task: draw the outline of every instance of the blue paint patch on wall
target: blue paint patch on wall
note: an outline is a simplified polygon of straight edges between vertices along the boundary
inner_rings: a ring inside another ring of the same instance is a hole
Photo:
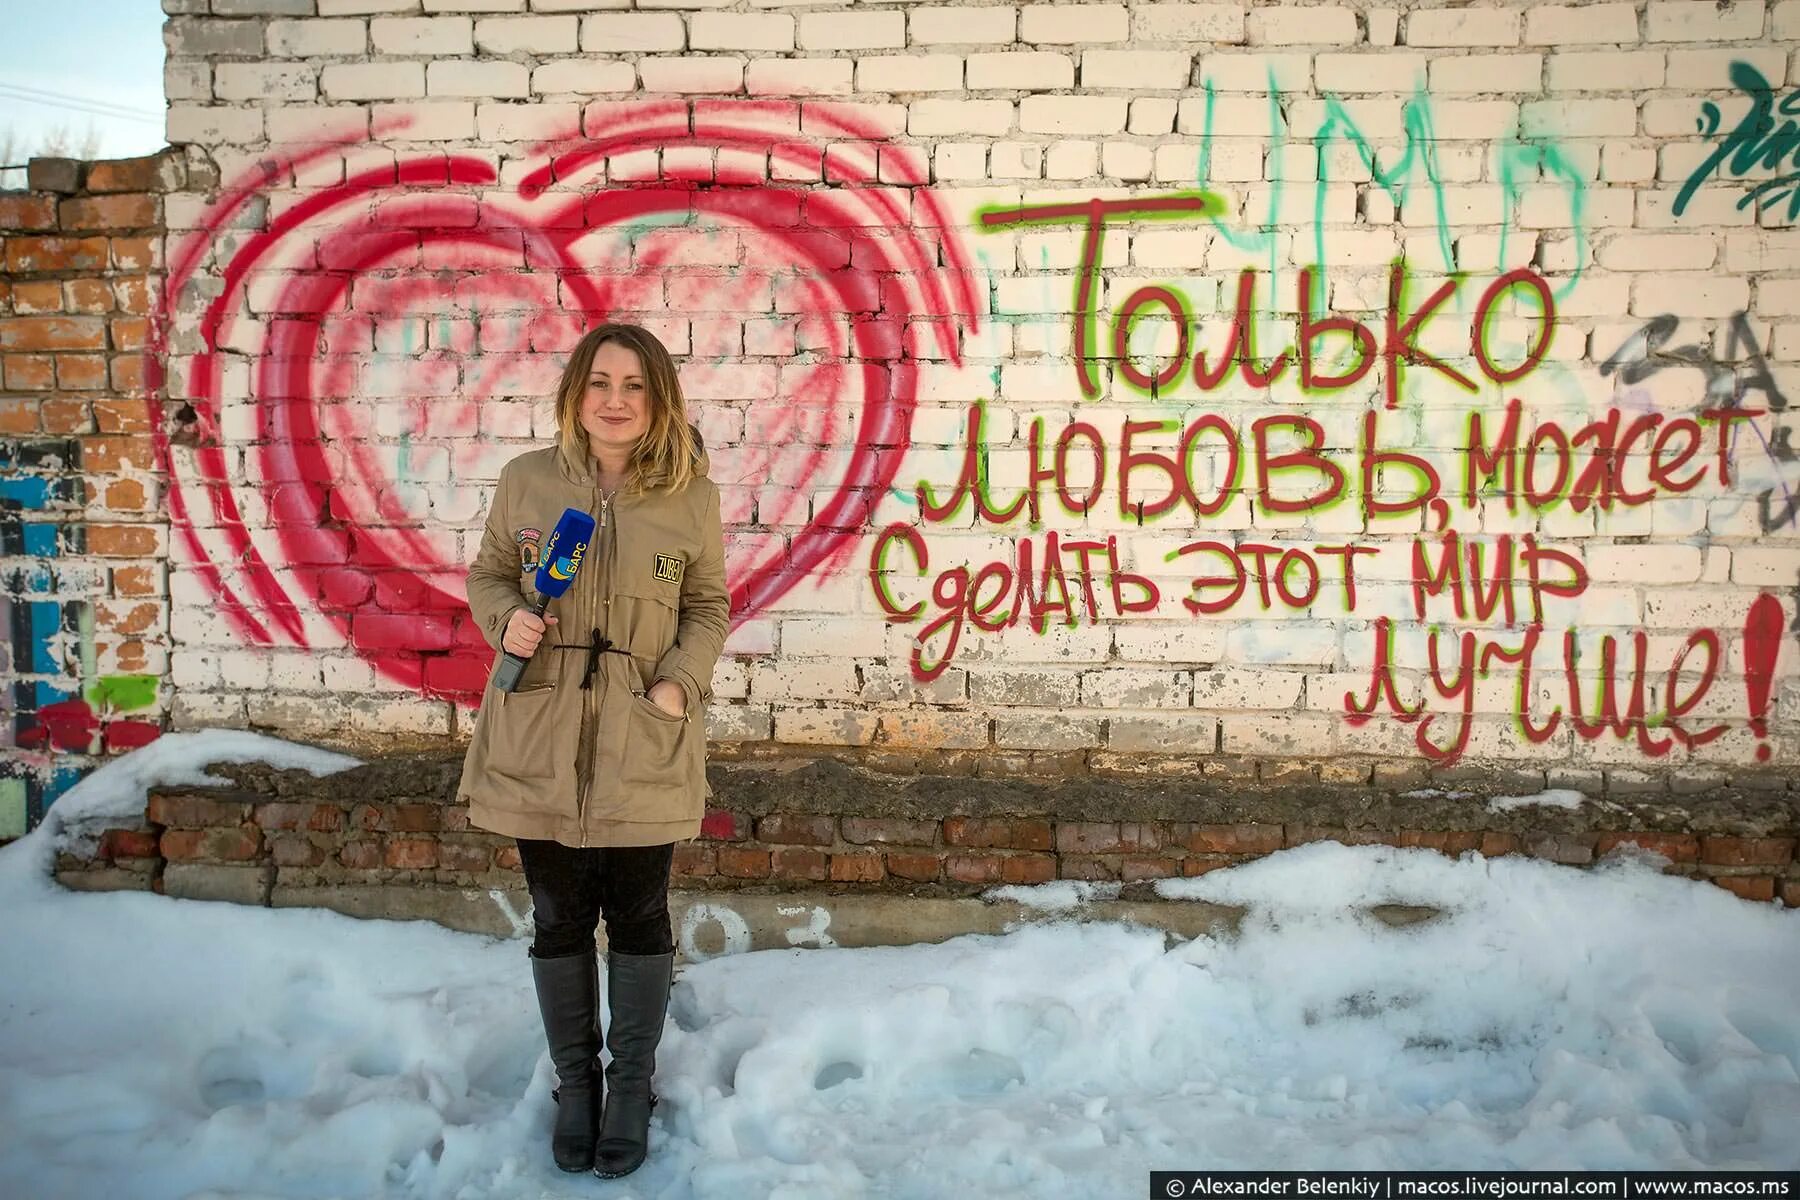
[[[80,697],[78,643],[88,602],[59,599],[64,592],[90,593],[93,585],[78,566],[71,574],[58,565],[58,558],[85,554],[86,540],[82,514],[86,491],[81,476],[81,451],[78,439],[0,440],[0,555],[13,560],[0,584],[0,634],[9,644],[0,662],[9,678],[0,679],[0,712],[11,719],[0,725],[0,756],[0,776],[23,788],[26,828],[39,824],[48,806],[77,783],[94,765],[85,755],[65,755],[58,762],[41,749],[28,749],[32,741],[43,744],[38,715],[44,708]]]

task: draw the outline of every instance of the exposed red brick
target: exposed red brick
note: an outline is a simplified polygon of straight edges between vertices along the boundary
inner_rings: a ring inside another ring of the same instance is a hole
[[[774,877],[795,880],[821,881],[826,879],[829,873],[828,856],[823,851],[796,847],[784,847],[772,851],[771,873]]]
[[[952,854],[944,857],[943,866],[946,877],[960,882],[984,884],[1001,882],[1004,863],[1003,856],[991,854]]]
[[[1524,850],[1530,856],[1570,865],[1584,865],[1593,862],[1597,835],[1591,833],[1585,834],[1534,832],[1523,835],[1521,843]]]
[[[1596,837],[1595,854],[1602,856],[1620,845],[1635,845],[1662,855],[1674,862],[1694,862],[1699,859],[1700,839],[1694,834],[1642,832],[1602,832]]]
[[[79,231],[125,229],[136,230],[158,225],[157,206],[154,196],[146,194],[116,194],[66,199],[59,206],[59,222],[64,231]]]
[[[141,271],[157,269],[161,264],[156,239],[147,237],[116,237],[111,240],[111,253],[113,265],[121,271]]]
[[[714,847],[685,842],[675,846],[671,870],[674,877],[701,878],[715,876],[717,871]]]
[[[90,391],[105,389],[108,383],[107,359],[104,355],[92,354],[61,354],[56,356],[56,370],[59,389],[73,391]]]
[[[13,398],[0,398],[0,434],[34,434],[40,432],[38,401]]]
[[[139,275],[112,278],[111,283],[115,298],[115,306],[118,311],[141,316],[150,314],[153,306],[154,296],[150,276]]]
[[[440,815],[441,809],[439,805],[422,803],[404,803],[385,807],[386,829],[399,832],[436,832],[441,828]]]
[[[143,398],[118,398],[109,397],[94,400],[93,409],[100,434],[140,434],[150,432],[152,428],[148,401]],[[114,359],[115,364],[120,361],[140,361],[135,359]]]
[[[1800,880],[1784,880],[1781,885],[1780,891],[1782,903],[1788,907],[1800,908]]]
[[[154,528],[149,526],[117,525],[88,525],[87,530],[87,547],[90,554],[103,557],[145,558],[154,555],[158,546]]]
[[[116,355],[111,360],[109,368],[112,389],[128,397],[141,397],[147,392],[143,357],[135,355]]]
[[[1057,860],[1054,855],[1046,853],[1018,853],[1005,856],[1000,867],[1002,883],[1020,885],[1031,885],[1049,882],[1056,878]]]
[[[494,852],[490,845],[463,842],[439,842],[438,847],[438,869],[471,872],[484,872],[490,867]]]
[[[1435,831],[1401,830],[1398,837],[1398,845],[1405,847],[1415,847],[1433,849],[1453,857],[1458,856],[1465,852],[1478,849],[1482,834],[1478,831]]]
[[[1369,845],[1398,845],[1400,835],[1383,831],[1369,830],[1354,830],[1331,827],[1317,827],[1305,825],[1290,825],[1285,827],[1285,844],[1291,847],[1326,840],[1334,841],[1346,846]]]
[[[888,873],[902,879],[925,882],[934,881],[939,877],[941,869],[941,859],[935,854],[913,853],[889,851],[883,856]]]
[[[430,804],[374,804],[362,803],[354,806],[348,815],[351,827],[365,831],[408,832],[437,832],[441,826],[440,816],[441,806]]]
[[[885,870],[880,853],[849,853],[830,855],[829,879],[840,882],[877,882],[885,876]]]
[[[436,866],[438,861],[439,845],[435,839],[425,838],[397,838],[387,841],[385,848],[385,864],[396,869],[428,869]]]
[[[1066,855],[1059,860],[1059,874],[1061,878],[1078,880],[1105,881],[1118,880],[1121,861],[1118,857]]]
[[[95,436],[82,439],[83,469],[96,473],[120,473],[128,469],[149,470],[155,466],[154,450],[150,438],[142,436]]]
[[[383,846],[379,841],[368,839],[347,841],[339,852],[339,863],[348,868],[362,870],[371,870],[379,868],[383,865]]]
[[[1193,853],[1266,854],[1275,852],[1283,847],[1283,828],[1276,824],[1242,823],[1238,824],[1182,824],[1171,827],[1171,841]]]
[[[1234,865],[1230,860],[1194,858],[1186,858],[1181,861],[1181,874],[1185,877],[1192,877],[1202,875],[1212,870],[1225,868]]]
[[[148,333],[148,321],[145,317],[128,316],[112,318],[109,323],[112,348],[119,351],[130,352],[141,351],[146,345]]]
[[[0,230],[51,230],[57,227],[56,203],[54,197],[13,193],[0,195]]]
[[[104,317],[64,316],[29,316],[0,319],[0,350],[15,351],[101,350],[106,349],[106,330]]]
[[[1480,846],[1480,854],[1485,857],[1497,857],[1516,852],[1519,848],[1519,839],[1516,834],[1490,831],[1482,834]]]
[[[758,841],[780,844],[815,845],[832,845],[836,836],[836,819],[830,816],[798,814],[772,814],[757,821],[756,834]]]
[[[945,818],[942,823],[945,844],[968,847],[1044,851],[1052,848],[1054,842],[1051,824],[1047,820],[1032,818],[973,818],[956,816]]]
[[[51,390],[54,386],[54,358],[46,354],[18,354],[5,356],[3,361],[4,387],[10,391],[37,390]]]
[[[1711,878],[1711,882],[1748,900],[1763,901],[1772,901],[1775,897],[1775,879],[1769,876],[1727,876]]]
[[[501,846],[496,852],[494,862],[496,868],[505,870],[518,871],[522,869],[518,849],[516,845]]]
[[[7,273],[15,275],[77,271],[102,271],[108,266],[109,252],[108,239],[103,237],[71,238],[49,236],[45,237],[17,237],[6,239],[5,260]],[[150,269],[151,264],[147,263],[137,269]],[[139,239],[147,247],[149,239]]]
[[[846,817],[840,819],[844,838],[847,842],[861,845],[872,844],[911,846],[930,846],[934,844],[940,823],[934,820],[912,820],[892,818]]]
[[[66,311],[85,314],[102,314],[112,311],[115,306],[115,294],[109,282],[101,279],[81,279],[67,282],[61,285],[62,301]]]
[[[149,501],[143,481],[138,479],[115,479],[106,484],[104,492],[104,507],[117,511],[141,512],[149,509]]]
[[[1122,849],[1118,822],[1058,822],[1056,829],[1056,849],[1063,853],[1095,853],[1114,852]]]
[[[156,858],[159,854],[159,839],[156,833],[146,830],[109,829],[102,834],[98,849],[98,857],[107,861],[125,858]]]
[[[113,594],[120,597],[158,595],[157,580],[154,568],[147,566],[115,566],[112,572],[112,582]]]
[[[91,399],[70,396],[47,398],[43,401],[40,410],[40,423],[45,433],[63,435],[77,435],[91,433],[93,428]]]
[[[732,878],[767,878],[770,873],[770,851],[733,846],[719,846],[717,852],[717,862],[719,875]]]
[[[163,831],[159,844],[162,856],[172,861],[193,861],[197,860],[235,862],[255,860],[261,849],[261,833],[253,827],[241,826],[236,828],[170,829]]]
[[[256,805],[254,815],[256,823],[266,830],[308,830],[316,832],[338,832],[345,826],[345,813],[342,808],[330,805],[284,802],[267,802]]]
[[[1121,865],[1121,879],[1126,882],[1165,878],[1177,876],[1179,865],[1176,860],[1157,857],[1126,856]]]
[[[325,862],[328,853],[325,848],[314,843],[302,834],[275,834],[269,838],[272,859],[278,866],[307,868],[320,866]]]
[[[1793,860],[1796,838],[1778,837],[1744,838],[1740,837],[1706,836],[1701,839],[1701,862],[1713,865],[1743,866],[1784,865]]]
[[[150,823],[176,828],[193,829],[238,825],[251,820],[251,807],[248,803],[227,801],[180,793],[153,793],[148,798],[146,809]]]
[[[142,672],[147,669],[148,657],[144,642],[137,640],[130,640],[119,643],[113,650],[114,662],[119,671],[130,673]],[[97,643],[97,648],[104,652],[108,648],[102,643]]]
[[[31,315],[60,313],[65,311],[63,285],[55,281],[15,281],[12,286],[12,293],[15,315]]]
[[[136,192],[155,192],[161,190],[160,167],[161,155],[152,155],[138,158],[95,162],[90,166],[85,183],[86,190],[93,193]]]

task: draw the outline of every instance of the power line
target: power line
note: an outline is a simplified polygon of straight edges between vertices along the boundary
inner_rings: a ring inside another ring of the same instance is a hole
[[[0,83],[0,97],[50,107],[80,112],[84,114],[160,125],[164,119],[160,116],[152,116],[149,109],[137,108],[8,83]]]

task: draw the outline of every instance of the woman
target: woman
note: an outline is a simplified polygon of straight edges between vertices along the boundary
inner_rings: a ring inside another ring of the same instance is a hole
[[[535,938],[529,956],[549,1049],[559,1082],[552,1154],[559,1168],[613,1177],[635,1171],[646,1155],[654,1057],[664,1024],[674,956],[666,894],[674,842],[697,835],[706,798],[704,705],[730,620],[718,497],[697,432],[690,429],[673,360],[655,336],[641,327],[608,323],[584,335],[570,356],[556,395],[559,445],[519,455],[504,466],[467,587],[472,614],[490,645],[530,660],[513,693],[486,688],[459,787],[474,826],[515,838],[534,908]],[[541,541],[571,506],[594,515],[596,531],[570,586],[539,619],[528,606]],[[595,927],[601,917],[607,927],[608,1068],[601,1074]]]

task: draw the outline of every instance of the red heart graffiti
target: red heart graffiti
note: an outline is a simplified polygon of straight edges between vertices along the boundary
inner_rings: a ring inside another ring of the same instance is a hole
[[[263,644],[315,645],[321,619],[388,678],[425,693],[471,702],[480,694],[489,652],[468,617],[456,542],[422,523],[436,501],[432,487],[399,479],[396,463],[445,482],[455,474],[454,456],[505,459],[518,448],[485,444],[491,436],[533,436],[501,395],[546,396],[566,350],[595,320],[632,313],[654,327],[672,303],[699,313],[683,382],[696,400],[737,387],[751,442],[714,451],[729,523],[773,528],[734,530],[730,569],[735,622],[748,621],[855,542],[908,450],[916,386],[912,338],[927,338],[954,364],[962,325],[976,319],[971,280],[942,212],[905,156],[857,117],[808,104],[805,136],[793,133],[795,105],[672,101],[591,108],[588,137],[542,147],[543,162],[511,192],[499,190],[493,165],[475,156],[410,157],[306,194],[233,249],[227,227],[261,195],[336,159],[343,147],[329,145],[279,160],[227,192],[174,257],[149,366],[158,384],[175,310],[209,253],[229,250],[187,383],[199,445],[171,445],[158,413],[158,452],[169,475],[171,516],[219,609],[245,638]],[[227,367],[247,300],[269,319],[246,389],[256,408],[256,441],[244,460],[256,512],[243,512],[223,437]],[[767,317],[756,353],[792,354],[785,337],[814,352],[806,363],[738,369],[730,337]],[[809,519],[800,521],[809,485],[830,487]],[[251,535],[265,526],[275,534],[278,562]],[[801,186],[822,164],[834,187]],[[448,446],[409,441],[409,431],[451,439]],[[663,152],[657,171],[640,166],[645,151]],[[906,186],[876,186],[879,173]]]

